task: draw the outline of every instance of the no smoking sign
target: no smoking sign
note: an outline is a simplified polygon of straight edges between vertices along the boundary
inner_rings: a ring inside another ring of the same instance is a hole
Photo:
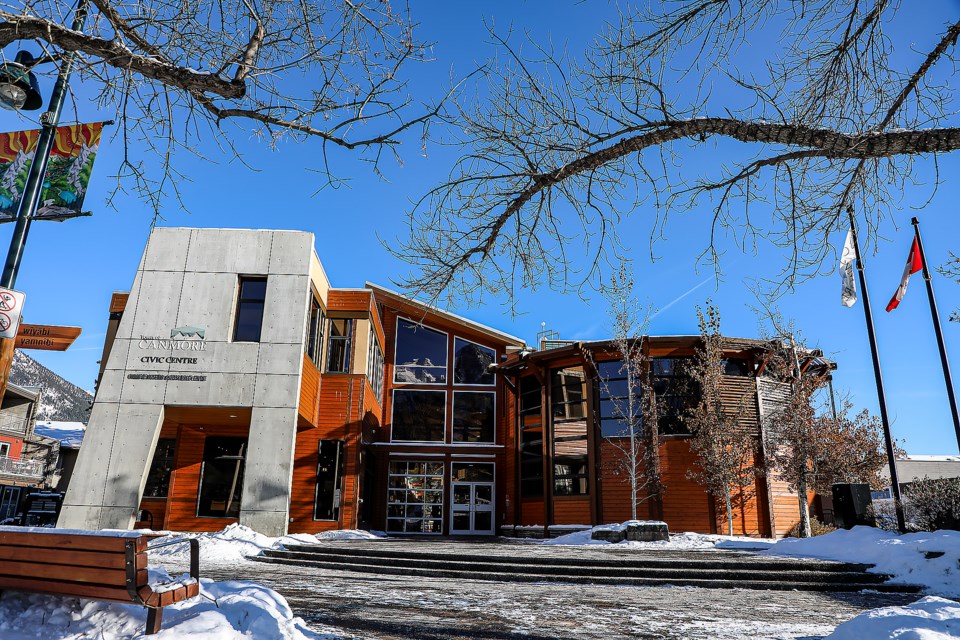
[[[24,292],[8,289],[0,288],[0,338],[15,338],[19,327],[25,296]]]

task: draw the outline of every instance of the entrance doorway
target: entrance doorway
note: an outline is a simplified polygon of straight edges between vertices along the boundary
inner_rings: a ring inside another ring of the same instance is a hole
[[[451,482],[451,516],[450,533],[457,535],[494,535],[494,463],[454,463],[452,467]]]

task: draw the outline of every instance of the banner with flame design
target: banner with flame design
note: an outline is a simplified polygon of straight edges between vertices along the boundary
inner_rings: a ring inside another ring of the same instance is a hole
[[[100,141],[103,123],[94,123],[58,127],[44,180],[43,189],[36,217],[40,218],[67,213],[80,213]],[[0,134],[0,220],[16,217],[30,167],[33,161],[41,130],[29,130]]]

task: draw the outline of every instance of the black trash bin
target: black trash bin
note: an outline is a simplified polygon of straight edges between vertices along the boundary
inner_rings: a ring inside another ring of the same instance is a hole
[[[869,508],[872,502],[870,485],[865,484],[839,483],[832,486],[834,517],[835,527],[849,529],[859,525],[868,526],[877,526]]]

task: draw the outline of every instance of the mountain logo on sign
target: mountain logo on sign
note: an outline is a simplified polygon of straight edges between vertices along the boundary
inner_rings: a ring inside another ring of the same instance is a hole
[[[186,326],[182,326],[171,330],[170,337],[172,339],[178,336],[189,337],[198,337],[201,339],[205,339],[205,327],[188,325]]]

